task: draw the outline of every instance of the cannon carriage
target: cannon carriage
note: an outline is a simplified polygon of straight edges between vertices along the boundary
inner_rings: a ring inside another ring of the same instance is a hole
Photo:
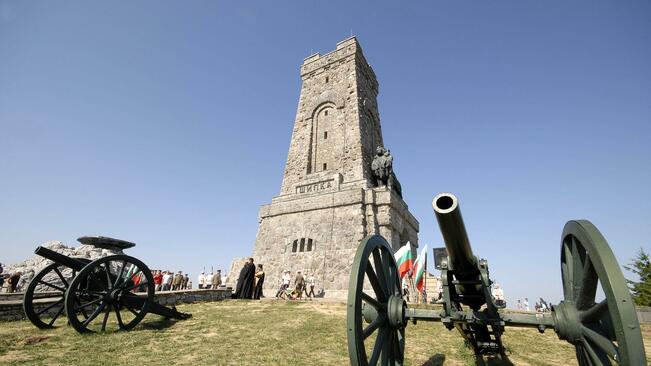
[[[154,301],[154,281],[150,270],[142,261],[124,254],[109,255],[92,261],[86,258],[74,258],[66,256],[44,247],[38,247],[34,253],[48,259],[52,262],[35,275],[27,287],[23,301],[25,316],[37,327],[43,329],[53,328],[67,323],[80,333],[103,331],[130,330],[143,320],[147,312],[175,319],[186,319],[192,316],[161,305]],[[83,244],[116,251],[134,247],[134,243],[106,237],[82,237],[77,240]]]
[[[405,349],[405,330],[409,322],[428,321],[441,322],[450,330],[457,329],[477,357],[492,355],[499,358],[506,358],[505,349],[501,339],[506,327],[532,327],[542,332],[552,328],[560,338],[574,344],[579,365],[614,365],[639,366],[647,364],[637,315],[621,270],[608,244],[596,227],[586,220],[569,221],[564,227],[561,239],[561,268],[564,300],[553,306],[551,313],[526,313],[498,309],[490,290],[491,283],[487,261],[474,257],[455,195],[447,193],[436,195],[432,204],[449,255],[442,262],[441,278],[443,291],[443,309],[410,308],[402,297],[401,280],[398,273],[393,251],[385,239],[377,235],[369,236],[362,241],[356,253],[350,277],[347,307],[347,328],[349,356],[352,365],[403,365]],[[600,284],[605,299],[597,299],[597,289]]]

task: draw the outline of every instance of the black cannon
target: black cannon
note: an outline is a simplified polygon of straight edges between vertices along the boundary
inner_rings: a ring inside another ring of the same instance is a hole
[[[52,328],[67,322],[80,333],[116,330],[128,330],[134,327],[149,313],[175,319],[186,319],[192,316],[161,305],[154,301],[154,283],[152,273],[145,264],[136,258],[120,254],[103,257],[93,261],[83,258],[74,258],[66,256],[44,247],[39,246],[34,253],[53,262],[36,274],[27,287],[23,302],[23,307],[26,317],[37,327],[43,329]],[[121,250],[133,247],[134,243],[106,237],[83,237],[78,239],[81,243],[105,249]],[[65,312],[66,317],[60,317]]]
[[[478,358],[488,354],[498,358],[507,358],[501,338],[506,326],[537,328],[541,333],[549,328],[554,329],[560,339],[566,340],[575,346],[577,360],[580,365],[617,365],[638,366],[647,365],[639,323],[633,303],[621,270],[608,244],[596,227],[586,220],[570,221],[565,225],[561,239],[561,269],[563,284],[564,300],[553,306],[551,313],[525,313],[499,309],[490,291],[491,282],[486,260],[477,258],[473,253],[460,212],[457,197],[444,192],[433,199],[433,208],[443,236],[448,255],[442,264],[441,278],[443,291],[443,309],[409,308],[403,298],[393,250],[384,238],[376,235],[366,237],[359,246],[353,263],[348,294],[347,323],[349,356],[352,365],[402,365],[404,360],[405,329],[409,321],[440,321],[449,329],[457,329]],[[600,283],[605,299],[596,300],[597,288]]]

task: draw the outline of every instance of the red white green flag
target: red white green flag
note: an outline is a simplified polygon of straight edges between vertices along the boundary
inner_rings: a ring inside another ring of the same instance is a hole
[[[414,264],[415,268],[414,283],[419,292],[423,292],[422,291],[424,287],[424,282],[426,274],[427,262],[427,245],[425,245],[421,251],[420,255],[417,258]]]
[[[414,263],[411,248],[411,244],[408,242],[398,250],[395,254],[395,258],[400,278],[404,278],[404,276],[410,272],[413,268]]]

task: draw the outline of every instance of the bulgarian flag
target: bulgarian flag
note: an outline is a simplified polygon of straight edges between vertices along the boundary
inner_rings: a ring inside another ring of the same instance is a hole
[[[404,278],[404,276],[412,270],[414,265],[412,253],[411,248],[411,244],[408,242],[398,250],[395,254],[395,258],[398,269],[398,273],[400,278]]]
[[[420,254],[417,258],[414,264],[415,266],[415,274],[414,279],[415,285],[419,292],[422,292],[424,286],[424,282],[426,273],[427,261],[427,245],[425,245]]]

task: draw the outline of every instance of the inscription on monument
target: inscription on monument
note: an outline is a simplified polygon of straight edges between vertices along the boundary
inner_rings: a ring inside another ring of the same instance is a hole
[[[311,193],[318,192],[330,189],[332,188],[335,179],[331,179],[327,180],[310,184],[302,185],[296,187],[296,194]]]

